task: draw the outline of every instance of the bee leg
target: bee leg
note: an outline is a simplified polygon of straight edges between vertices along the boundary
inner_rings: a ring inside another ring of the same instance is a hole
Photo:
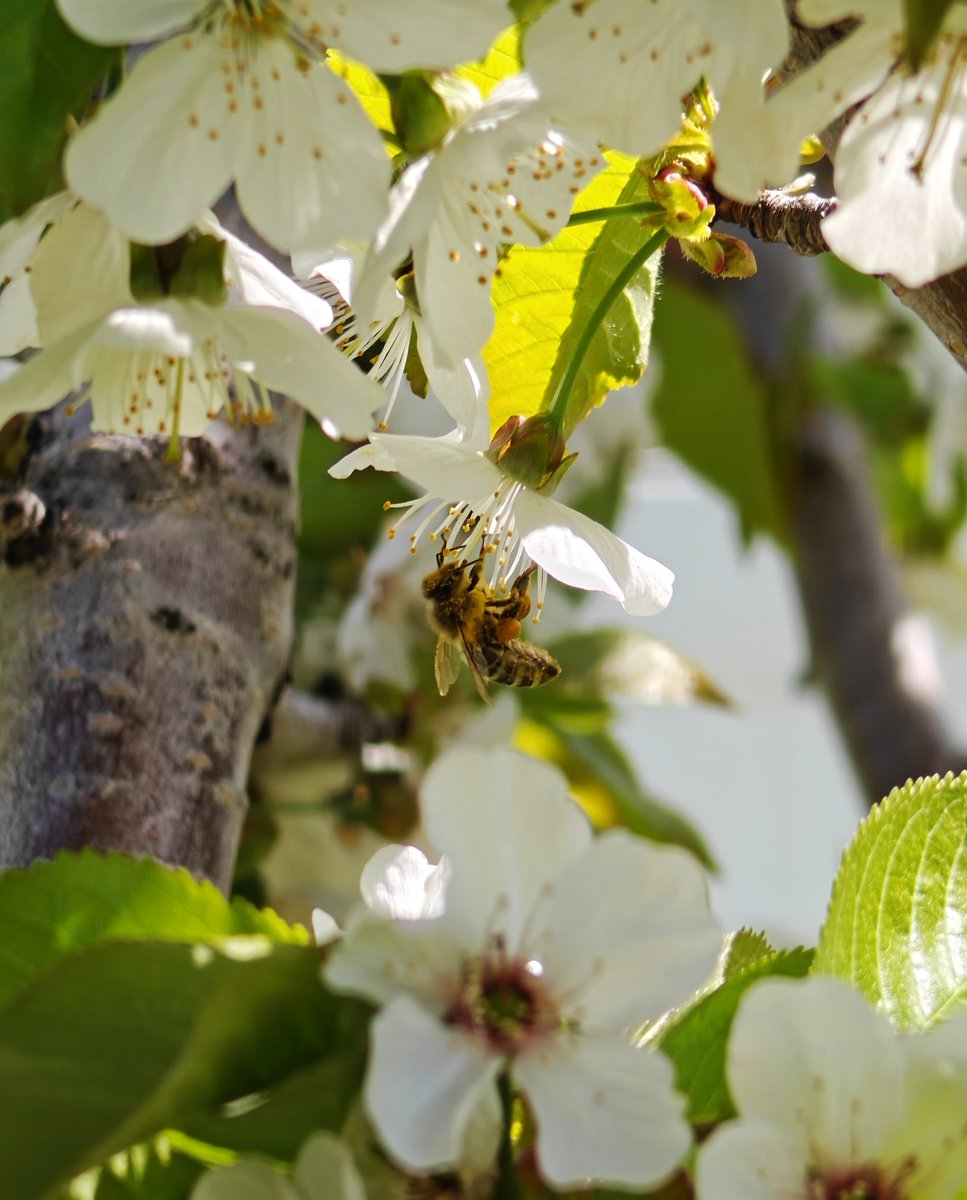
[[[496,635],[501,644],[506,645],[519,637],[521,632],[521,622],[515,617],[510,616],[500,619],[496,624],[495,629]]]

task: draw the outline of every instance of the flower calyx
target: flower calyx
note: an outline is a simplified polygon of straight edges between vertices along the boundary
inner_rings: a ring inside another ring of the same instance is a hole
[[[517,415],[510,418],[495,432],[485,456],[506,475],[530,489],[549,495],[556,489],[564,475],[576,458],[577,453],[567,455],[565,439],[549,413],[539,413],[529,418]]]
[[[146,245],[134,242],[130,243],[130,287],[133,298],[142,303],[150,303],[169,297],[198,300],[209,307],[221,307],[226,301],[228,292],[224,272],[226,243],[212,234],[191,231],[172,242],[160,245]]]

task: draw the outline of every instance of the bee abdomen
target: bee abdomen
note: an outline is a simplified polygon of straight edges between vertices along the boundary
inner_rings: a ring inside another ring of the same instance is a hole
[[[534,687],[543,685],[560,674],[561,667],[551,655],[540,647],[516,640],[503,645],[495,646],[478,646],[481,672],[488,681],[514,687]]]

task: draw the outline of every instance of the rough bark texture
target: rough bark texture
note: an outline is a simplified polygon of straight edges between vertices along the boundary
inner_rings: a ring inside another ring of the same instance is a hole
[[[822,220],[835,209],[835,200],[810,194],[790,196],[780,191],[769,191],[762,194],[755,204],[742,203],[723,196],[715,196],[716,218],[745,228],[761,241],[783,244],[799,255],[812,256],[829,250],[821,230]]]
[[[5,562],[0,567],[0,865],[23,865],[66,848],[88,846],[156,857],[228,886],[246,805],[245,786],[253,742],[286,676],[291,644],[297,502],[295,475],[302,414],[279,403],[275,425],[237,430],[216,422],[207,437],[184,442],[181,463],[166,463],[164,441],[90,435],[84,414],[70,419],[63,408],[35,419],[34,448],[16,485],[0,494]]]

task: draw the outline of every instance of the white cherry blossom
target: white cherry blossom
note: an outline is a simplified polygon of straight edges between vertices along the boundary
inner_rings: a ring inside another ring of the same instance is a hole
[[[815,976],[803,981],[773,978],[754,986],[743,1000],[731,1031],[727,1066],[729,1089],[741,1116],[714,1132],[699,1152],[696,1175],[697,1200],[810,1200],[818,1196],[889,1197],[893,1200],[948,1200],[967,1180],[967,1021],[963,1013],[935,1031],[903,1037],[859,994],[842,981]]]
[[[578,133],[634,155],[654,155],[681,128],[682,98],[704,76],[710,81],[724,115],[733,110],[741,124],[756,119],[764,104],[762,81],[767,70],[780,64],[788,48],[788,29],[782,0],[740,0],[725,4],[712,0],[562,0],[544,12],[529,31],[525,43],[526,64],[552,117]],[[716,140],[722,190],[732,155],[729,145]]]
[[[353,913],[325,971],[331,987],[370,998],[383,1007],[373,1022],[365,1101],[371,1119],[391,1157],[412,1171],[433,1171],[458,1163],[469,1126],[484,1113],[497,1122],[497,1077],[507,1070],[529,1105],[537,1127],[536,1153],[540,1172],[554,1187],[567,1188],[595,1182],[645,1189],[668,1177],[691,1144],[670,1063],[659,1054],[631,1045],[628,1030],[685,999],[711,972],[721,939],[708,912],[704,879],[693,859],[678,849],[654,846],[617,829],[595,839],[583,814],[568,798],[564,778],[549,765],[504,749],[451,749],[433,764],[425,777],[422,800],[426,835],[444,857],[435,869],[412,847],[385,854],[369,873],[364,889],[367,906]]]
[[[664,609],[670,600],[674,575],[667,567],[639,552],[592,519],[509,478],[480,451],[451,439],[373,433],[369,444],[349,454],[329,471],[338,479],[365,467],[398,472],[427,490],[423,498],[401,505],[405,513],[390,534],[419,512],[424,517],[409,540],[414,552],[423,533],[429,531],[430,540],[458,529],[461,556],[469,562],[483,552],[493,556],[489,568],[489,586],[502,587],[533,562],[540,568],[537,591],[538,612],[542,604],[546,573],[567,586],[606,593],[634,615],[652,615]]]
[[[75,391],[74,405],[91,401],[94,431],[197,436],[223,408],[233,417],[258,421],[271,418],[269,389],[289,395],[329,427],[359,437],[371,427],[371,412],[382,400],[378,387],[363,377],[320,332],[331,320],[331,307],[300,288],[264,259],[208,218],[203,230],[226,242],[225,272],[229,301],[216,307],[196,299],[167,296],[150,303],[138,303],[130,291],[130,246],[100,211],[80,203],[49,229],[32,256],[29,281],[43,350],[0,384],[0,422],[15,413],[43,411]]]
[[[410,164],[392,191],[388,217],[377,232],[357,285],[357,311],[366,325],[372,319],[387,278],[412,253],[417,302],[438,363],[457,365],[464,357],[474,361],[493,330],[491,284],[502,244],[513,243],[534,246],[544,243],[566,224],[575,197],[604,165],[592,142],[586,147],[550,124],[529,76],[521,73],[501,82],[492,93],[449,132],[441,147]]]
[[[147,5],[118,0],[62,0],[61,9],[68,23],[90,40],[107,43],[171,37],[142,56],[121,88],[73,138],[65,155],[66,176],[75,193],[103,208],[128,236],[146,243],[163,243],[182,235],[234,180],[241,208],[255,229],[280,250],[331,243],[341,236],[369,236],[383,217],[391,167],[380,137],[345,82],[320,61],[326,54],[325,27],[344,5],[312,5],[221,0],[157,0]]]
[[[320,1132],[312,1135],[303,1145],[290,1178],[264,1161],[242,1159],[233,1165],[208,1172],[201,1179],[192,1193],[191,1200],[366,1200],[365,1189],[348,1148],[335,1134]]]
[[[350,359],[369,363],[369,377],[384,385],[388,398],[379,428],[386,429],[403,385],[409,356],[417,353],[431,392],[454,420],[462,438],[474,445],[485,445],[489,439],[489,378],[481,355],[460,358],[453,364],[445,347],[435,345],[432,333],[412,299],[408,299],[392,277],[387,275],[372,301],[369,323],[362,327],[352,307],[355,285],[365,253],[365,246],[341,245],[341,257],[317,263],[314,255],[292,256],[296,275],[304,280],[307,288],[332,303],[337,314],[334,327],[339,347]]]

